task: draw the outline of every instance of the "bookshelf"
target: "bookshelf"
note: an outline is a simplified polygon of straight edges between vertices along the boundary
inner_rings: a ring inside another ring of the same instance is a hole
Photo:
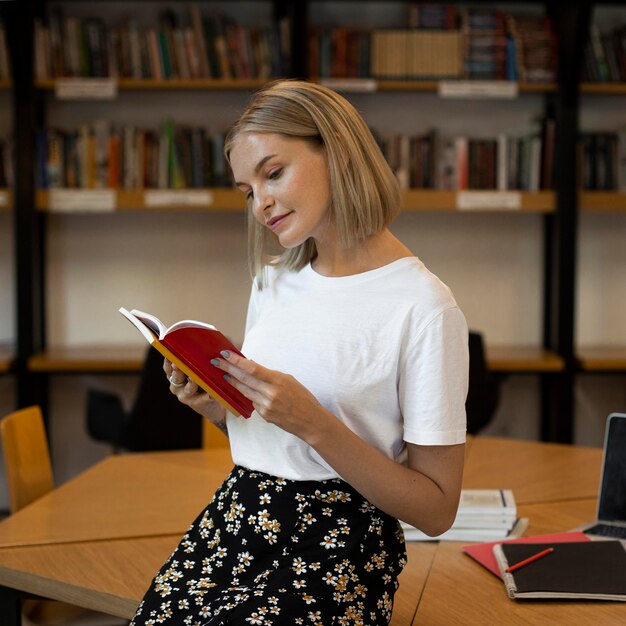
[[[169,190],[164,191],[164,198],[172,200],[160,203],[156,207],[146,199],[146,190],[141,189],[129,190],[116,190],[115,195],[115,210],[171,210],[230,211],[245,212],[245,202],[240,192],[231,188],[209,188],[205,189],[194,189],[193,192],[205,192],[211,195],[211,204],[190,205],[184,198],[187,191]],[[459,207],[458,192],[448,191],[412,189],[402,192],[401,207],[402,211],[421,212],[436,212],[441,211],[452,212],[465,210]],[[476,212],[507,211],[518,213],[550,213],[554,211],[555,201],[554,192],[546,191],[533,193],[519,192],[519,208],[507,209],[502,200],[502,206],[498,205],[499,192],[492,193],[489,207],[479,205],[471,210]],[[44,212],[56,211],[50,205],[50,192],[46,190],[36,190],[36,205],[38,210]],[[157,198],[160,190],[147,190],[148,194],[156,192]],[[181,200],[176,202],[176,193],[181,193]],[[73,189],[62,191],[72,193]]]
[[[141,306],[141,302],[130,301],[136,292],[146,307],[175,319],[173,306],[160,311],[161,297],[145,295],[146,280],[158,275],[157,290],[173,290],[170,299],[191,309],[187,317],[205,317],[205,309],[226,320],[229,334],[239,341],[243,318],[231,310],[245,309],[246,292],[244,203],[238,191],[221,187],[199,189],[211,195],[211,202],[193,205],[175,198],[155,204],[146,201],[146,189],[115,190],[112,214],[64,211],[54,207],[53,190],[35,190],[25,164],[34,162],[32,136],[41,123],[67,126],[105,117],[115,123],[157,124],[169,110],[183,124],[209,119],[214,131],[222,131],[254,90],[267,79],[171,79],[117,78],[118,99],[108,101],[63,102],[55,98],[55,80],[34,78],[35,60],[26,55],[19,59],[24,68],[14,86],[13,100],[22,104],[16,118],[17,136],[24,141],[17,156],[19,176],[14,202],[18,210],[16,247],[19,319],[17,365],[20,404],[45,396],[46,382],[56,373],[137,373],[143,352],[130,345],[131,335],[119,334],[114,314],[98,318],[107,307],[115,311],[118,305]],[[456,190],[405,189],[397,232],[450,283],[472,325],[487,331],[489,367],[500,374],[538,374],[542,384],[543,439],[571,441],[574,376],[580,366],[574,348],[576,256],[579,206],[582,214],[620,212],[626,208],[622,195],[602,192],[579,192],[576,185],[573,143],[578,125],[579,96],[621,98],[626,92],[622,85],[578,84],[576,71],[589,20],[588,3],[576,2],[550,8],[559,40],[559,58],[568,59],[553,82],[518,82],[518,98],[502,101],[448,101],[439,98],[440,81],[365,79],[364,83],[346,80],[345,93],[374,125],[388,129],[397,124],[400,132],[426,131],[432,118],[456,132],[481,126],[486,119],[495,127],[520,124],[530,129],[530,118],[551,111],[556,119],[556,185],[555,190],[517,191],[514,210],[498,192],[485,191],[484,204],[461,210]],[[287,15],[293,35],[293,76],[307,75],[307,26],[329,20],[372,19],[369,6],[361,13],[352,2],[267,2],[246,3],[256,13]],[[235,288],[226,295],[233,301],[215,303],[194,286],[215,278],[226,269]],[[40,2],[37,8],[12,17],[21,50],[33,37],[34,17],[46,12],[52,3]],[[99,4],[97,12],[119,20],[125,13],[127,2]],[[97,9],[66,1],[66,9],[84,17]],[[180,257],[187,270],[182,281],[167,256]],[[201,247],[200,231],[206,233],[210,249],[198,254],[184,238]],[[102,284],[92,303],[81,301],[80,292]],[[140,4],[139,19],[155,11],[153,3]],[[135,285],[129,277],[125,257],[140,275]],[[106,277],[111,268],[123,277],[114,287]],[[108,260],[105,248],[114,240],[115,260]],[[176,245],[168,250],[168,234],[175,234]],[[483,266],[493,247],[492,269]],[[418,110],[416,118],[393,112]],[[193,299],[182,286],[193,285]],[[112,347],[103,349],[110,333]],[[490,304],[479,303],[481,293]],[[502,303],[511,297],[510,309]]]
[[[599,407],[598,413],[610,412],[611,407],[622,407],[624,402],[623,383],[626,370],[626,300],[623,296],[622,277],[626,261],[623,252],[623,239],[626,234],[626,198],[622,155],[624,139],[621,133],[626,126],[624,107],[626,103],[626,75],[615,75],[616,67],[613,63],[612,76],[594,80],[587,67],[580,89],[580,107],[579,126],[581,133],[612,137],[617,136],[620,147],[617,159],[608,158],[599,151],[596,163],[606,163],[617,175],[605,185],[606,189],[590,190],[585,169],[580,176],[580,184],[588,187],[580,191],[580,225],[577,246],[577,279],[575,352],[577,359],[577,391],[583,416],[592,406]],[[592,57],[597,70],[599,48],[592,45],[594,38],[621,30],[626,19],[626,5],[622,2],[595,2],[594,6],[591,35],[586,54]],[[608,69],[609,56],[617,59],[616,49],[609,43],[602,48],[605,65]]]

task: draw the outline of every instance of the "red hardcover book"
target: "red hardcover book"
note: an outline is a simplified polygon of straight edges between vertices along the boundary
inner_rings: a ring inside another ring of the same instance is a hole
[[[155,316],[134,309],[129,311],[121,307],[119,310],[141,333],[152,346],[229,411],[234,414],[249,418],[253,410],[252,402],[225,380],[223,371],[209,363],[212,359],[219,358],[222,351],[227,350],[244,356],[223,334],[212,325],[192,320],[184,320],[176,323],[168,328]]]

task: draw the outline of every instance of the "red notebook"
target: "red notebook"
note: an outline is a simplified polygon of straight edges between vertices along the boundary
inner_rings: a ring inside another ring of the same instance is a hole
[[[493,552],[494,545],[505,543],[561,543],[590,541],[589,537],[581,532],[573,531],[571,532],[566,532],[517,538],[508,540],[474,544],[463,547],[463,551],[500,578],[500,570]]]
[[[120,307],[119,311],[139,330],[149,343],[231,413],[249,418],[253,410],[252,402],[224,379],[224,372],[210,363],[213,358],[220,358],[220,354],[224,349],[244,356],[223,334],[212,325],[192,320],[181,321],[168,328],[155,316],[134,309],[130,311]]]

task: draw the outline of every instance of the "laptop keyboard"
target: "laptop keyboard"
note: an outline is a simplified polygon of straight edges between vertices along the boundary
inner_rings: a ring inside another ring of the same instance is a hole
[[[589,534],[622,539],[626,539],[626,527],[615,526],[604,524],[597,524],[591,528],[585,529],[585,533]]]

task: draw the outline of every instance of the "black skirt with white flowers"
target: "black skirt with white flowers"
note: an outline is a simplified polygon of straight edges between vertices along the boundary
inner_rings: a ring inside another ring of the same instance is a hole
[[[399,574],[406,561],[404,538],[398,522],[369,503],[344,481],[337,479],[322,481],[292,481],[235,466],[204,512],[200,514],[154,579],[130,626],[215,626],[229,624],[245,626],[260,625],[374,626],[389,623]]]

